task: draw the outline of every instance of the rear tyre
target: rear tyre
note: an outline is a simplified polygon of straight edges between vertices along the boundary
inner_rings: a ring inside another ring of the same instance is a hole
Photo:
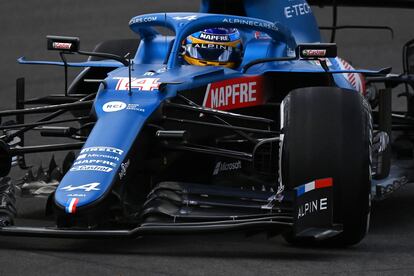
[[[333,177],[334,193],[333,207],[334,223],[343,224],[343,231],[340,235],[320,242],[298,239],[291,232],[285,236],[288,242],[298,245],[310,245],[348,246],[360,242],[366,234],[369,226],[370,204],[371,158],[371,138],[372,126],[369,106],[360,94],[354,91],[331,87],[311,87],[294,90],[284,99],[281,109],[282,118],[281,173],[282,180],[287,189],[291,189],[318,179]]]

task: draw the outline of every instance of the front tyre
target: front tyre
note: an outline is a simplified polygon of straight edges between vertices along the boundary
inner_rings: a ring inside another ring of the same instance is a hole
[[[289,242],[299,245],[310,244],[315,245],[348,246],[360,242],[366,234],[369,226],[370,204],[371,158],[371,138],[372,126],[369,106],[360,94],[355,91],[331,87],[308,87],[294,90],[285,98],[281,106],[282,123],[281,172],[282,183],[290,190],[315,180],[329,177],[333,179],[334,186],[333,197],[333,220],[335,224],[342,224],[343,232],[336,236],[320,242],[300,239],[290,233],[285,236]]]

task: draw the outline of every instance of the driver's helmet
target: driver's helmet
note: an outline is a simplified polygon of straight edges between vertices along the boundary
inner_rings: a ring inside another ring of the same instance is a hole
[[[241,63],[242,53],[242,43],[239,31],[234,28],[212,28],[211,29],[207,29],[195,33],[187,37],[185,41],[183,41],[184,53],[184,58],[186,62],[192,65],[203,66],[222,66],[230,68],[235,68]]]

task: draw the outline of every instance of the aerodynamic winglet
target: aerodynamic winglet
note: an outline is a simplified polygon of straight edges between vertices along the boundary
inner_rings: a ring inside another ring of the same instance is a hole
[[[121,63],[117,61],[107,60],[102,60],[101,61],[97,61],[75,62],[68,62],[67,65],[69,67],[104,67],[117,68],[125,66]],[[24,57],[21,57],[17,59],[17,60],[19,64],[32,65],[44,65],[61,66],[65,66],[64,62],[58,61],[34,61],[28,60]]]

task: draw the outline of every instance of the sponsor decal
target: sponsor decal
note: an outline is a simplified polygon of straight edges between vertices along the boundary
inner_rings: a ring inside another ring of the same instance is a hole
[[[116,148],[110,147],[96,146],[98,147],[90,147],[82,149],[79,155],[75,161],[70,171],[95,171],[108,173],[114,170],[118,165],[120,160],[119,156],[123,154],[122,150]]]
[[[230,41],[230,39],[229,35],[219,35],[207,34],[203,32],[202,31],[199,38],[211,41],[217,41],[226,42]]]
[[[94,191],[98,191],[101,190],[97,187],[101,184],[100,183],[94,182],[95,183],[91,183],[78,186],[73,186],[71,185],[61,188],[61,190],[69,191],[82,190],[86,192]]]
[[[307,57],[325,57],[327,52],[326,49],[304,49],[302,52],[302,56]]]
[[[65,211],[67,212],[65,213],[72,213],[72,214],[76,212],[76,207],[79,201],[79,199],[77,198],[71,198],[73,199],[69,199],[66,205]]]
[[[86,160],[81,160],[77,161],[73,164],[74,166],[78,165],[91,164],[97,164],[106,165],[114,167],[116,167],[116,163],[110,161],[104,160],[88,159],[84,159]]]
[[[302,4],[298,4],[285,7],[284,10],[285,17],[289,19],[290,18],[307,15],[308,14],[312,13],[311,7],[306,3],[300,3]]]
[[[77,157],[77,160],[80,160],[88,158],[97,159],[104,158],[113,160],[117,161],[120,161],[120,158],[115,156],[108,155],[102,154],[82,154]]]
[[[239,161],[231,163],[222,162],[218,162],[213,172],[213,175],[217,175],[221,172],[238,170],[242,168],[242,163],[239,159]]]
[[[152,76],[156,74],[157,73],[152,71],[148,71],[143,74],[145,76]]]
[[[160,78],[132,78],[131,81],[131,89],[136,89],[140,91],[151,91],[158,90],[161,83],[159,81]],[[118,79],[118,82],[115,88],[115,90],[129,90],[129,78],[127,77],[117,77],[113,79]]]
[[[81,165],[79,166],[75,166],[70,169],[70,171],[92,171],[105,172],[107,173],[112,171],[114,169],[109,167],[104,166],[90,165]]]
[[[72,43],[58,42],[53,42],[53,45],[52,45],[54,49],[69,50],[71,49],[72,45]]]
[[[354,73],[344,73],[343,75],[348,81],[355,90],[361,93],[365,93],[366,89],[364,76],[362,74]],[[341,70],[355,70],[355,68],[346,61],[340,58],[336,58],[339,62],[339,67],[340,65]]]
[[[313,181],[309,183],[300,186],[296,188],[295,209],[295,232],[299,233],[311,227],[319,228],[328,228],[332,226],[333,212],[333,178],[326,178]]]
[[[68,194],[65,196],[70,197],[78,197],[76,198],[82,197],[86,197],[86,194],[80,194],[77,193],[73,194]]]
[[[173,17],[173,19],[179,21],[184,20],[191,21],[197,19],[197,16],[195,15],[192,15],[188,16],[182,16],[184,17],[179,16]]]
[[[130,160],[129,160],[126,162],[121,164],[121,166],[119,174],[119,178],[122,179],[127,174],[127,170],[130,164]]]
[[[226,80],[208,84],[206,93],[204,98],[203,105],[205,107],[221,110],[227,110],[240,108],[259,105],[263,103],[263,77],[259,76],[254,77],[245,77]]]
[[[333,186],[333,182],[332,178],[326,178],[324,179],[316,180],[298,187],[296,188],[297,196],[298,197],[302,196],[303,195],[308,192],[318,189],[324,188],[331,187]]]
[[[299,207],[298,212],[298,219],[299,219],[309,214],[315,213],[320,211],[327,210],[328,208],[328,198],[325,197],[325,198],[318,199],[308,202],[305,203]]]
[[[123,150],[112,147],[98,146],[94,147],[90,147],[82,149],[80,153],[82,154],[90,152],[101,152],[114,153],[120,155],[122,155],[124,151]]]
[[[232,50],[233,47],[219,44],[215,44],[201,43],[195,43],[191,45],[195,48],[209,49],[226,50]]]
[[[130,20],[129,25],[135,24],[138,23],[138,24],[141,23],[145,23],[152,22],[157,20],[157,17],[155,16],[151,16],[153,17],[136,17]]]
[[[130,110],[142,112],[145,112],[145,109],[139,107],[141,106],[138,104],[128,104],[126,108],[126,110]]]
[[[127,106],[124,102],[116,101],[110,101],[112,102],[105,103],[102,108],[104,112],[110,113],[113,112],[117,112],[122,110],[126,108]]]
[[[253,20],[246,19],[230,18],[224,18],[222,22],[225,23],[237,24],[251,26],[256,27],[260,27],[276,31],[280,30],[279,29],[274,23],[266,23]]]
[[[265,40],[271,39],[270,36],[265,33],[257,31],[255,33],[255,39],[262,40],[262,39]]]

